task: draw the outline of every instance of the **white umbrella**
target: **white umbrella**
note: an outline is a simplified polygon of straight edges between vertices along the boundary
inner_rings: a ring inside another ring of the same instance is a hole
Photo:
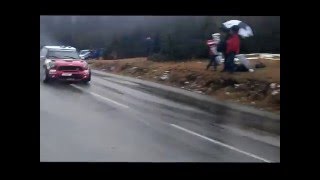
[[[251,27],[249,26],[245,23],[241,21],[237,20],[230,20],[228,21],[223,23],[224,27],[228,29],[229,29],[233,26],[235,25],[239,26],[239,30],[238,34],[243,37],[248,37],[253,36],[253,33]]]

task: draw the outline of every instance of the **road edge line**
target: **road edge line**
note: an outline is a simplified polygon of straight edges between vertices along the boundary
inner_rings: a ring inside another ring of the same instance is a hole
[[[209,141],[213,143],[224,147],[238,152],[246,155],[259,160],[264,162],[271,163],[271,161],[266,159],[253,154],[248,152],[246,152],[230,145],[228,145],[219,141],[215,140],[199,134],[190,130],[184,128],[180,126],[174,124],[170,124],[171,126],[181,130],[188,133],[196,136]]]

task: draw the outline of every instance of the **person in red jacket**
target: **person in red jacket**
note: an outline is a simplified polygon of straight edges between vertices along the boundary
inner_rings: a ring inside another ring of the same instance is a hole
[[[236,55],[239,54],[240,48],[240,39],[238,34],[239,28],[238,26],[232,26],[230,30],[230,35],[227,40],[226,43],[225,61],[225,64],[224,71],[229,71],[227,72],[233,73],[235,70],[235,65],[234,60]]]

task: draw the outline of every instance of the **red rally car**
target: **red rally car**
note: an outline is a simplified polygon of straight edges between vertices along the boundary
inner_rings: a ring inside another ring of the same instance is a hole
[[[91,72],[86,61],[85,61],[80,58],[76,48],[68,46],[69,47],[61,46],[44,46],[40,52],[40,70],[41,80],[46,83],[56,80],[61,81],[78,82],[82,82],[87,83],[91,80]]]

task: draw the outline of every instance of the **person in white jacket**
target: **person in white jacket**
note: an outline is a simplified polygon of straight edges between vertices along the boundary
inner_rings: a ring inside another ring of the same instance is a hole
[[[221,52],[220,54],[217,50],[217,47],[220,41],[220,33],[214,33],[216,34],[212,34],[212,40],[208,40],[207,43],[207,44],[209,47],[210,62],[209,63],[206,68],[207,69],[209,69],[210,66],[213,66],[215,72],[217,69],[218,64],[219,66],[219,62],[221,59]]]

